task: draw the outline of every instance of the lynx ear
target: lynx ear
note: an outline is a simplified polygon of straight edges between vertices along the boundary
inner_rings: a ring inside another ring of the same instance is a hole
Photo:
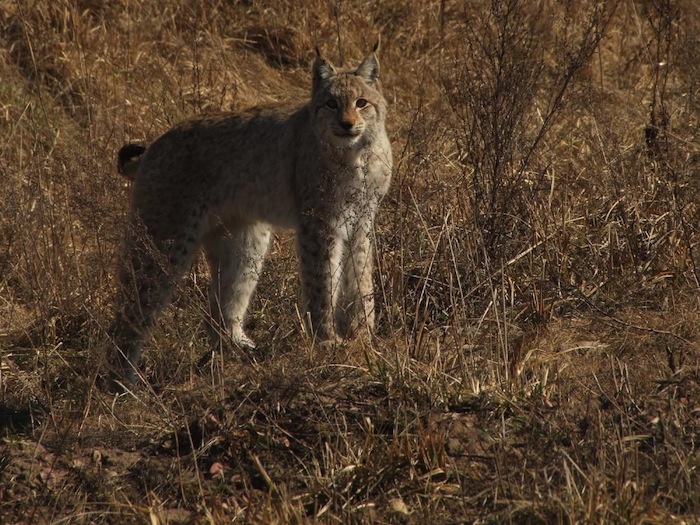
[[[317,57],[313,65],[312,71],[313,81],[313,91],[315,92],[319,86],[321,84],[333,77],[337,72],[331,63],[322,57],[317,47],[316,49]]]
[[[378,42],[374,48],[373,52],[365,58],[355,71],[355,74],[361,77],[371,86],[375,85],[379,76],[379,63],[374,51],[378,46]]]

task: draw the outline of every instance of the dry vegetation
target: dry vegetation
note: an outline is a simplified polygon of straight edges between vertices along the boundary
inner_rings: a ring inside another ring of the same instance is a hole
[[[4,523],[683,523],[700,516],[700,252],[700,61],[700,4],[694,0],[503,0],[464,2],[451,0],[360,1],[88,0],[0,0],[0,520]],[[320,352],[302,334],[296,309],[298,284],[292,238],[281,232],[273,246],[252,309],[250,334],[271,351],[264,363],[242,355],[216,355],[204,368],[196,365],[209,350],[203,328],[208,277],[201,263],[195,267],[147,347],[144,366],[150,385],[116,399],[100,386],[111,309],[112,275],[128,202],[128,187],[115,171],[115,153],[126,140],[150,140],[189,115],[306,96],[315,43],[335,62],[354,62],[369,50],[378,36],[397,169],[377,226],[379,330],[373,341],[353,341],[331,354]]]

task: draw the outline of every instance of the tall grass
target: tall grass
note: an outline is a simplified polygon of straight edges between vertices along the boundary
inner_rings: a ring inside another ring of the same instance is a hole
[[[666,523],[692,519],[700,510],[698,487],[698,208],[700,7],[690,0],[422,2],[364,2],[78,1],[0,1],[0,419],[0,521],[7,522],[132,522],[369,523],[521,522],[526,523]],[[308,66],[316,44],[336,63],[351,63],[370,49],[377,36],[396,167],[391,191],[383,203],[376,227],[378,332],[324,354],[304,336],[296,309],[298,289],[293,239],[285,232],[276,236],[250,313],[250,332],[270,353],[263,362],[235,353],[212,355],[203,332],[208,278],[204,264],[196,264],[146,347],[144,368],[148,383],[123,398],[112,398],[100,385],[102,356],[111,350],[106,329],[112,314],[113,275],[130,189],[115,172],[115,153],[126,140],[150,141],[184,117],[278,100],[303,100],[310,91]]]

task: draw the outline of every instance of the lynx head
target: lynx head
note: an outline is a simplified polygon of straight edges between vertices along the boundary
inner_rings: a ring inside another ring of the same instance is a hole
[[[351,149],[371,143],[379,132],[383,131],[387,104],[382,94],[379,79],[379,63],[375,54],[377,45],[355,70],[337,71],[329,61],[321,57],[317,50],[318,56],[313,66],[313,85],[311,106],[312,118],[317,135],[321,141],[342,149]]]

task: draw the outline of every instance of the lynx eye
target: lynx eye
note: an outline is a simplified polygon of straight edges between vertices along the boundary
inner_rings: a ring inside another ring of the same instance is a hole
[[[326,107],[330,109],[334,110],[338,108],[338,104],[336,100],[332,99],[329,99],[326,103]]]
[[[360,98],[356,100],[356,106],[359,108],[364,108],[367,104],[368,103],[366,99],[362,98]]]

